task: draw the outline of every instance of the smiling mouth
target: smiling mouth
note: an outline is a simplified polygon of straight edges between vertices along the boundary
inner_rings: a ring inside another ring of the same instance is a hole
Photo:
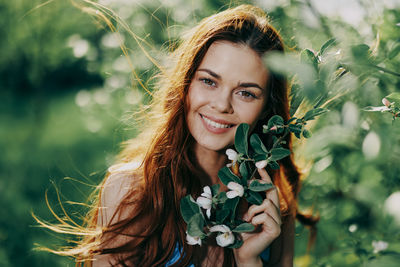
[[[233,124],[224,124],[216,122],[200,114],[201,117],[207,125],[211,126],[211,127],[224,129],[225,128],[231,128],[235,125]]]

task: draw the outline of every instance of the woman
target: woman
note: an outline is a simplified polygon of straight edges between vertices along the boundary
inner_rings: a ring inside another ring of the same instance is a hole
[[[93,266],[261,266],[293,266],[294,218],[296,214],[296,198],[299,188],[299,175],[291,158],[280,160],[280,170],[258,170],[260,177],[267,182],[273,182],[278,189],[266,192],[267,197],[261,205],[247,207],[242,218],[259,227],[260,231],[243,235],[244,244],[238,249],[222,248],[211,242],[198,246],[192,246],[186,243],[186,226],[180,214],[180,201],[187,193],[198,198],[204,186],[219,183],[217,171],[229,162],[224,152],[233,145],[235,130],[240,123],[248,123],[252,132],[259,133],[265,143],[271,143],[270,137],[262,133],[262,127],[275,113],[288,120],[288,94],[285,80],[270,73],[264,65],[261,57],[268,51],[283,51],[283,44],[277,31],[271,26],[262,10],[247,4],[218,13],[201,21],[199,25],[186,34],[182,43],[171,55],[171,65],[162,73],[159,89],[154,96],[150,115],[146,122],[146,128],[137,138],[130,140],[121,155],[119,163],[111,167],[100,192],[98,207],[94,208],[88,221],[88,228],[93,230],[72,253],[79,254],[81,259],[87,262],[92,261]],[[286,139],[286,146],[291,149],[291,141],[289,135]],[[271,256],[265,257],[266,251]]]

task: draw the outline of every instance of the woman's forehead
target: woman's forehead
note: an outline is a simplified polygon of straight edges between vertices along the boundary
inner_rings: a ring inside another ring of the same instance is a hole
[[[268,73],[266,67],[265,67],[261,58],[253,49],[244,44],[227,41],[217,41],[212,43],[199,66],[198,70],[207,69],[215,73],[223,78],[230,79],[240,80],[244,82],[256,82],[262,84],[266,84]]]

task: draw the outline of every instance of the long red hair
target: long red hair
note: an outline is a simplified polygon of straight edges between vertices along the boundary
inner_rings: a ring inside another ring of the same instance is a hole
[[[187,107],[186,98],[189,86],[195,72],[211,44],[218,40],[223,40],[247,45],[261,56],[270,51],[284,51],[283,43],[278,33],[270,24],[265,14],[261,9],[248,5],[241,5],[206,18],[184,36],[183,40],[176,50],[170,55],[168,66],[162,71],[159,81],[159,89],[155,92],[143,132],[137,137],[127,142],[125,148],[120,155],[120,164],[136,161],[141,163],[140,168],[124,173],[132,182],[131,189],[119,205],[116,213],[129,213],[128,218],[122,219],[103,228],[102,232],[94,231],[94,235],[86,236],[75,251],[79,259],[87,259],[96,254],[112,254],[119,265],[126,266],[163,266],[171,257],[178,243],[182,250],[180,260],[173,266],[185,266],[196,260],[194,247],[185,243],[185,223],[180,214],[180,200],[187,194],[199,196],[202,186],[192,149],[193,140],[188,129],[185,116]],[[268,170],[280,192],[282,212],[284,216],[295,216],[297,203],[296,199],[299,189],[299,174],[291,156],[279,161],[280,170]],[[286,79],[271,73],[268,82],[267,118],[259,121],[254,130],[267,143],[271,143],[271,137],[262,133],[262,125],[267,123],[268,119],[275,114],[289,120],[288,89]],[[97,229],[100,204],[93,209],[88,217],[87,229]],[[234,266],[232,251],[225,249],[224,266]],[[112,242],[121,235],[130,236],[125,243],[117,246]],[[291,136],[286,136],[286,146],[291,150]]]

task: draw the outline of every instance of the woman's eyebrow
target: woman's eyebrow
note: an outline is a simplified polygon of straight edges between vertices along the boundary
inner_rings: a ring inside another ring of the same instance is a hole
[[[201,69],[196,70],[198,71],[202,71],[206,72],[215,78],[220,80],[221,78],[221,76],[212,71],[208,69],[203,68]]]
[[[264,89],[259,85],[256,83],[247,82],[245,83],[240,83],[239,81],[238,86],[239,87],[249,88],[252,87],[258,88],[263,91],[266,89]]]
[[[238,87],[248,88],[253,87],[258,88],[263,91],[265,90],[262,87],[256,83],[247,82],[241,83],[239,82],[237,86]],[[221,79],[221,76],[218,74],[210,70],[205,68],[202,68],[197,70],[197,71],[201,71],[205,72],[209,74],[215,78],[219,80]]]

